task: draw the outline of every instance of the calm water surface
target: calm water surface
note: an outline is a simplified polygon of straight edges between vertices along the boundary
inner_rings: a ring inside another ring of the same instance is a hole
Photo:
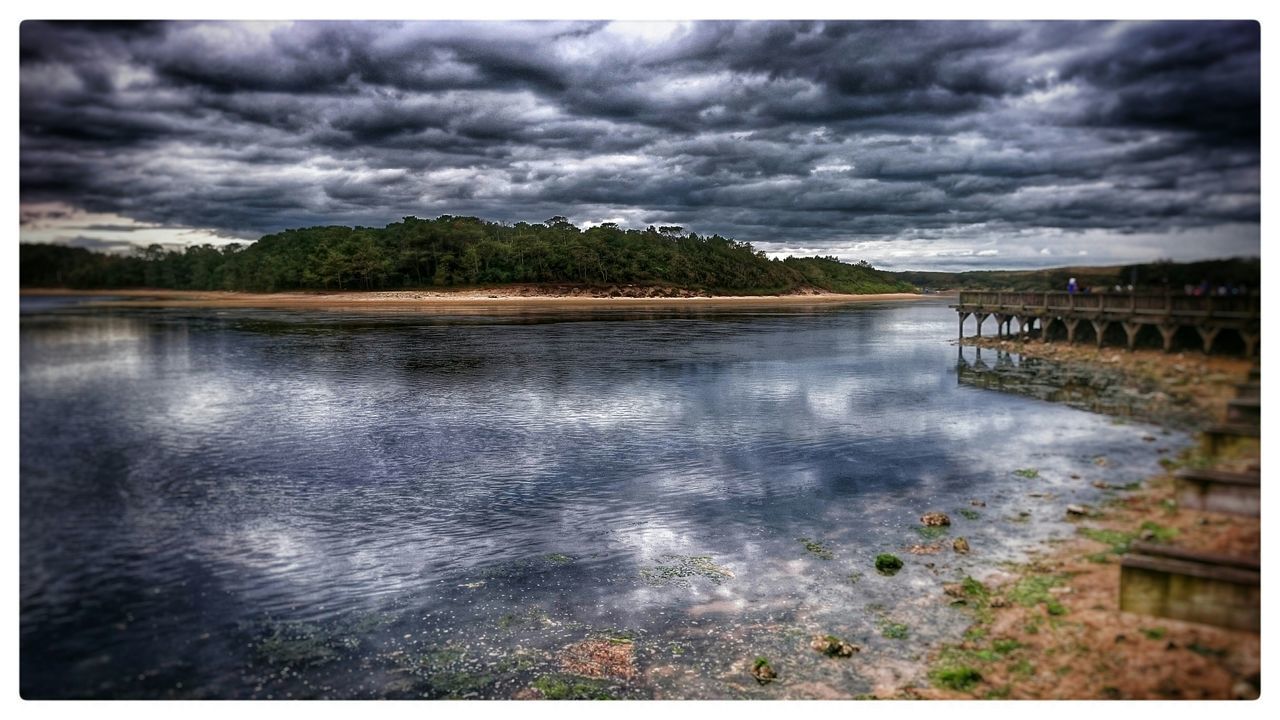
[[[945,602],[940,585],[1020,558],[1038,540],[1073,531],[1061,518],[1067,502],[1099,502],[1095,479],[1123,485],[1156,471],[1159,456],[1187,441],[1148,426],[958,383],[954,314],[939,302],[726,312],[441,315],[233,310],[102,310],[24,301],[20,335],[20,510],[21,684],[24,697],[510,697],[540,683],[567,679],[564,648],[596,637],[628,649],[634,672],[588,684],[592,692],[625,697],[846,696],[923,679],[920,660],[929,643],[959,635],[969,618]],[[863,647],[853,661],[824,659],[808,647],[812,634],[838,634]],[[922,534],[918,517],[929,509],[948,512],[954,525],[939,538]],[[768,655],[781,679],[759,687],[745,671],[756,655]],[[877,575],[871,561],[880,552],[896,552],[907,564],[895,577]],[[907,547],[943,543],[938,554],[909,554]],[[969,539],[970,556],[950,552],[956,536]],[[906,637],[886,637],[893,624],[907,627]]]

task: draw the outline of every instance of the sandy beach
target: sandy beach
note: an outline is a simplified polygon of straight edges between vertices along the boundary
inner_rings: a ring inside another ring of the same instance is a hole
[[[411,310],[507,308],[568,309],[640,309],[714,307],[733,308],[766,308],[786,306],[917,300],[931,296],[908,293],[867,294],[863,295],[828,293],[750,296],[717,296],[695,295],[668,297],[662,296],[610,295],[608,290],[584,288],[554,288],[554,293],[531,285],[449,291],[423,290],[344,292],[302,292],[258,293],[134,289],[122,290],[22,289],[20,295],[33,297],[82,296],[108,296],[113,299],[94,302],[97,306],[120,307],[213,307],[349,309],[368,308]]]

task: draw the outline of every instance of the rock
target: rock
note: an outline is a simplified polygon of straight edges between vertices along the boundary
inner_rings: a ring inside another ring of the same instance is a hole
[[[949,583],[943,585],[943,590],[945,594],[951,597],[960,598],[966,597],[965,596],[963,585],[959,583]]]
[[[817,636],[812,639],[811,646],[815,650],[821,652],[829,657],[849,657],[860,651],[859,647],[833,635],[827,635],[825,636]]]
[[[1110,489],[1111,485],[1105,481],[1100,480],[1092,482],[1092,486],[1099,489]]]
[[[1070,476],[1071,479],[1079,479],[1082,477],[1078,474],[1072,473]]]
[[[766,658],[760,657],[754,661],[751,673],[756,680],[762,685],[770,683],[777,678],[777,673],[771,666]]]
[[[1069,504],[1066,508],[1066,513],[1070,516],[1084,516],[1088,514],[1087,510],[1084,506],[1073,504]]]
[[[920,519],[923,524],[928,527],[934,527],[949,526],[951,523],[949,518],[944,512],[926,512]]]
[[[621,638],[592,638],[565,648],[561,656],[561,663],[564,669],[573,674],[594,678],[616,677],[626,679],[632,678],[636,672],[633,642],[629,639]]]
[[[985,507],[986,505],[985,501],[979,500],[971,500],[971,505],[975,507]]]
[[[962,554],[968,554],[970,551],[970,546],[967,540],[962,537],[954,539],[952,546],[955,553]]]

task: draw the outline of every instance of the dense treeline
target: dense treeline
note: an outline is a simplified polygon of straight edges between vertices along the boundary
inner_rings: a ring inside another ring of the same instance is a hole
[[[833,258],[794,258],[771,260],[748,244],[716,235],[702,237],[675,226],[628,231],[609,223],[582,231],[559,216],[544,223],[505,225],[468,217],[443,216],[432,221],[410,217],[382,228],[328,226],[296,229],[265,236],[255,243],[217,248],[206,244],[173,251],[154,245],[128,255],[106,254],[66,246],[23,244],[20,251],[20,282],[25,287],[120,288],[130,287],[271,292],[293,290],[361,290],[542,283],[591,285],[657,285],[720,293],[782,293],[811,288],[847,293],[910,292],[915,288],[865,264],[845,264]]]
[[[928,289],[1033,291],[1038,290],[1065,290],[1070,278],[1076,278],[1079,286],[1101,291],[1112,290],[1117,286],[1127,289],[1132,284],[1137,290],[1184,292],[1187,287],[1194,288],[1206,284],[1214,288],[1225,285],[1250,290],[1258,290],[1261,280],[1260,258],[1231,258],[1182,263],[1169,261],[1108,267],[1070,267],[1022,271],[1000,270],[953,273],[917,271],[887,273],[897,279]]]

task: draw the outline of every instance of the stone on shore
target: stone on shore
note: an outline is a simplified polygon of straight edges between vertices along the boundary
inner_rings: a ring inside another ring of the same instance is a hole
[[[934,527],[949,526],[951,523],[949,518],[945,513],[939,512],[926,512],[920,519],[923,524],[928,527]]]
[[[824,636],[816,636],[811,642],[811,647],[816,650],[830,657],[849,657],[860,651],[859,647],[833,635],[828,635]]]
[[[770,683],[777,678],[777,673],[771,666],[767,658],[761,657],[757,657],[753,664],[751,673],[756,680],[762,685]]]

